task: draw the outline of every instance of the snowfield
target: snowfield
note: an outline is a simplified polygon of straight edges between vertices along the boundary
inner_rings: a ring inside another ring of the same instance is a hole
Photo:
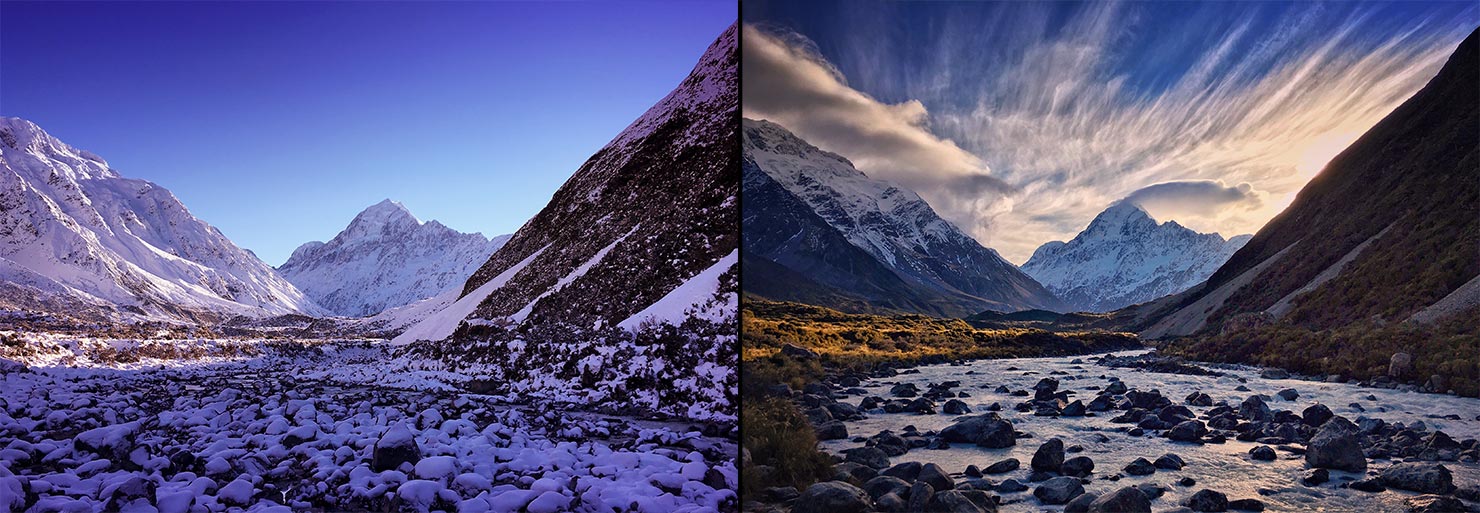
[[[402,349],[379,340],[269,341],[251,340],[113,340],[0,332],[0,511],[135,511],[182,512],[341,510],[386,511],[730,511],[738,508],[733,425],[694,425],[588,413],[527,398],[462,392],[466,376],[451,372],[410,370],[393,352]]]

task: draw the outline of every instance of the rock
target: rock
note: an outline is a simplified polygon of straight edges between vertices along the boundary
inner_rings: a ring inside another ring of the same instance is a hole
[[[1044,481],[1033,491],[1033,495],[1045,504],[1054,505],[1065,504],[1080,494],[1084,493],[1084,489],[1078,477],[1059,476]]]
[[[1330,477],[1329,472],[1325,469],[1319,468],[1307,471],[1302,478],[1302,483],[1308,486],[1316,486],[1328,482]]]
[[[895,397],[906,398],[918,396],[918,389],[913,383],[901,383],[891,387],[890,394]]]
[[[421,459],[421,451],[412,433],[404,423],[398,423],[390,427],[386,431],[376,443],[373,450],[371,462],[371,468],[378,472],[397,469],[403,464],[409,464],[413,465]]]
[[[816,426],[815,431],[818,440],[831,440],[844,439],[848,438],[848,432],[844,422],[836,420],[831,420]]]
[[[967,492],[948,490],[933,495],[926,510],[933,512],[948,513],[993,513],[997,511],[995,503],[983,495],[981,500],[972,500]]]
[[[809,487],[796,499],[792,509],[793,513],[850,513],[867,511],[871,508],[872,502],[868,494],[855,486],[846,483],[835,481],[814,484]]]
[[[1133,475],[1148,475],[1152,474],[1156,471],[1156,467],[1149,461],[1144,458],[1138,458],[1122,469],[1128,474]]]
[[[1425,384],[1425,389],[1434,392],[1443,392],[1447,390],[1446,386],[1446,382],[1443,375],[1431,375],[1431,376]]]
[[[1094,470],[1094,463],[1091,458],[1083,456],[1071,458],[1064,461],[1059,470],[1061,474],[1074,477],[1086,477]]]
[[[940,436],[948,442],[953,443],[973,443],[979,446],[991,448],[1001,448],[1010,447],[1016,444],[1016,438],[1012,423],[1001,417],[995,412],[982,415],[964,418],[941,431]]]
[[[1214,403],[1210,395],[1202,392],[1198,391],[1186,396],[1185,403],[1195,406],[1210,406]]]
[[[1134,485],[1135,488],[1146,496],[1151,500],[1155,500],[1164,495],[1167,489],[1157,484],[1148,482]]]
[[[1264,511],[1265,507],[1264,503],[1257,499],[1241,499],[1229,501],[1227,509],[1243,511],[1252,511],[1259,512]]]
[[[1251,449],[1249,452],[1251,458],[1258,461],[1273,461],[1277,459],[1277,455],[1273,448],[1265,445],[1260,445]]]
[[[1396,464],[1383,470],[1378,478],[1379,482],[1387,487],[1431,494],[1447,494],[1454,490],[1452,475],[1448,468],[1441,464],[1431,463],[1408,462]]]
[[[994,490],[999,493],[1014,493],[1023,491],[1029,489],[1026,485],[1015,479],[1007,479],[996,485]]]
[[[1191,477],[1184,476],[1176,482],[1179,486],[1188,487],[1194,486],[1196,484],[1196,480]]]
[[[897,494],[889,493],[875,499],[875,505],[879,511],[890,512],[901,512],[907,510],[907,501]]]
[[[1172,453],[1168,453],[1163,455],[1153,462],[1156,468],[1170,470],[1181,470],[1186,464],[1184,460],[1178,455]]]
[[[1061,411],[1061,416],[1072,417],[1077,417],[1084,416],[1087,409],[1083,402],[1079,400],[1074,400],[1066,405]]]
[[[879,475],[865,482],[862,489],[871,497],[877,500],[884,495],[893,493],[902,497],[909,491],[911,486],[909,482],[898,477],[887,475]]]
[[[1314,427],[1321,427],[1335,415],[1328,407],[1320,403],[1316,403],[1302,411],[1301,423]]]
[[[1405,352],[1396,352],[1390,358],[1390,363],[1387,376],[1396,379],[1406,376],[1412,372],[1412,355]]]
[[[1283,369],[1269,368],[1262,371],[1260,377],[1264,379],[1289,379],[1289,373]]]
[[[889,456],[882,450],[876,447],[862,447],[844,451],[846,461],[860,464],[873,469],[883,469],[889,467]]]
[[[1087,513],[1150,513],[1151,509],[1150,500],[1147,496],[1135,487],[1123,487],[1113,492],[1102,496],[1092,502],[1087,509]]]
[[[957,399],[953,399],[946,401],[942,408],[942,412],[946,414],[957,415],[967,414],[972,413],[970,409],[966,404],[966,403]]]
[[[916,482],[910,489],[906,501],[906,506],[905,511],[912,512],[922,512],[926,511],[935,492],[934,488],[930,484],[923,482]]]
[[[1409,513],[1443,513],[1462,512],[1467,510],[1464,504],[1459,500],[1452,497],[1437,495],[1428,494],[1407,498],[1405,501]]]
[[[1197,492],[1181,503],[1194,511],[1199,512],[1222,512],[1227,510],[1229,504],[1226,495],[1220,492],[1208,489],[1204,489]]]
[[[253,498],[256,493],[254,485],[244,477],[241,477],[222,487],[218,490],[217,498],[222,504],[231,505],[245,506],[253,503]]]
[[[761,494],[761,498],[767,502],[776,503],[781,503],[790,501],[800,496],[800,492],[793,486],[785,486],[781,487],[772,487],[762,490]]]
[[[783,346],[780,352],[784,355],[791,357],[795,359],[808,360],[814,359],[818,357],[817,353],[811,350],[789,343]]]
[[[1355,434],[1355,430],[1337,422],[1329,422],[1308,442],[1305,456],[1306,464],[1313,468],[1324,468],[1358,472],[1366,471],[1367,462],[1362,448]]]
[[[1167,438],[1175,441],[1190,442],[1200,442],[1202,437],[1209,432],[1203,422],[1198,420],[1186,420],[1175,425],[1167,434]]]
[[[87,430],[77,434],[74,438],[74,447],[78,450],[91,452],[114,462],[125,462],[130,460],[130,455],[136,447],[136,438],[140,425],[139,421],[129,423],[109,425]]]
[[[1245,419],[1259,421],[1269,420],[1272,415],[1270,409],[1264,401],[1257,395],[1251,395],[1239,405],[1239,416]]]
[[[1104,391],[1106,394],[1113,395],[1121,395],[1128,392],[1128,387],[1121,381],[1117,379],[1111,381],[1109,385],[1107,385]]]
[[[983,469],[983,473],[988,475],[1005,473],[1016,470],[1020,468],[1020,461],[1015,458],[1009,458],[994,463]]]
[[[1280,390],[1280,391],[1275,394],[1286,401],[1294,401],[1299,398],[1299,393],[1295,390],[1291,388]]]
[[[1351,482],[1348,486],[1353,489],[1361,491],[1376,493],[1385,491],[1386,487],[1381,484],[1377,478],[1367,478]]]
[[[1059,386],[1059,381],[1053,378],[1044,377],[1033,387],[1035,400],[1048,400],[1053,398]]]
[[[913,482],[918,478],[923,465],[918,462],[903,462],[895,465],[879,473],[882,476],[888,476],[898,478],[908,482]]]
[[[1088,493],[1083,493],[1068,502],[1063,509],[1064,513],[1086,513],[1089,509],[1089,505],[1098,498],[1098,494]]]
[[[922,482],[930,484],[935,491],[943,491],[950,490],[955,488],[954,480],[940,467],[933,463],[928,463],[923,465],[918,475],[918,482]]]
[[[1035,453],[1030,463],[1030,469],[1042,471],[1057,472],[1063,464],[1065,455],[1063,441],[1057,438],[1052,438],[1040,446]]]
[[[855,479],[862,482],[869,480],[878,475],[878,470],[867,466],[852,462],[842,462],[834,465],[835,480],[849,481]]]

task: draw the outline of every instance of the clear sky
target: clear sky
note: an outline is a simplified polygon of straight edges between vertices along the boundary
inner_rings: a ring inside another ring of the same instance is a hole
[[[1028,2],[920,2],[747,0],[744,4],[743,109],[746,115],[776,121],[812,143],[850,158],[865,173],[900,183],[919,192],[938,212],[1014,262],[1022,263],[1044,242],[1070,239],[1113,202],[1127,200],[1140,204],[1158,219],[1228,236],[1258,231],[1330,159],[1428,81],[1480,19],[1480,5],[1473,1],[1325,2],[1238,1]]]
[[[737,19],[735,1],[603,2],[55,2],[33,3],[0,1],[0,114],[29,119],[65,142],[100,155],[124,176],[149,180],[170,189],[194,213],[273,266],[281,264],[300,243],[331,238],[361,210],[387,197],[401,202],[422,220],[437,219],[452,228],[491,236],[516,231],[583,162],[683,79],[710,43]]]

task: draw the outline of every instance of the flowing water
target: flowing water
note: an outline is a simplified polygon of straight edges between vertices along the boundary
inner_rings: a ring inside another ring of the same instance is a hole
[[[1029,390],[1044,376],[1060,380],[1059,391],[1072,391],[1087,404],[1097,393],[1086,386],[1106,386],[1114,375],[1132,389],[1157,390],[1177,404],[1196,390],[1235,406],[1251,394],[1264,394],[1272,410],[1287,409],[1297,413],[1318,401],[1351,420],[1364,416],[1408,424],[1422,420],[1430,430],[1442,430],[1458,440],[1480,437],[1480,399],[1359,387],[1347,384],[1261,378],[1257,367],[1220,368],[1221,377],[1181,375],[1099,366],[1087,356],[973,361],[962,365],[931,365],[917,368],[920,372],[864,382],[869,394],[888,398],[891,385],[911,382],[924,391],[929,384],[956,380],[971,397],[962,398],[977,416],[993,403],[1002,405],[1001,415],[1012,422],[1016,430],[1033,434],[1010,448],[990,449],[968,444],[953,444],[949,450],[914,449],[891,459],[891,464],[912,461],[937,464],[960,479],[967,464],[982,467],[1010,457],[1023,462],[1018,471],[986,476],[995,483],[1012,477],[1030,486],[1028,491],[1003,494],[1003,511],[1062,510],[1062,506],[1043,505],[1031,495],[1034,483],[1028,483],[1029,463],[1040,444],[1053,437],[1062,438],[1067,446],[1083,445],[1084,452],[1065,456],[1089,456],[1096,465],[1086,492],[1103,494],[1131,484],[1158,483],[1169,490],[1152,504],[1155,511],[1172,508],[1197,491],[1206,488],[1222,491],[1231,499],[1255,498],[1264,502],[1268,511],[1402,511],[1404,499],[1415,494],[1393,490],[1376,494],[1337,487],[1345,481],[1365,477],[1356,473],[1331,471],[1331,481],[1314,488],[1298,483],[1306,469],[1303,457],[1280,450],[1277,461],[1254,461],[1247,452],[1258,444],[1230,439],[1225,443],[1201,445],[1172,441],[1148,431],[1144,437],[1132,437],[1123,432],[1134,424],[1113,424],[1114,410],[1091,417],[1038,417],[1012,408],[1027,398],[992,391],[1001,384],[1012,390]],[[887,414],[876,408],[864,420],[847,423],[850,437],[871,436],[886,429],[899,433],[911,424],[921,431],[937,431],[952,424],[957,415]],[[1117,481],[1106,480],[1139,456],[1151,461],[1168,452],[1180,455],[1188,464],[1180,471],[1161,470],[1149,476],[1125,476]],[[1476,486],[1480,481],[1480,464],[1443,462],[1454,474],[1457,486]],[[863,445],[847,439],[823,442],[823,449],[836,452]],[[1284,401],[1274,393],[1290,387],[1301,394],[1295,401]],[[1388,460],[1369,460],[1369,473],[1374,473],[1393,463]],[[1195,486],[1181,487],[1175,483],[1184,476],[1195,478]],[[1200,416],[1211,407],[1187,406]],[[1461,415],[1461,420],[1434,418],[1452,414]],[[1365,413],[1348,406],[1351,402],[1361,404]],[[1096,441],[1098,433],[1109,437],[1107,442]],[[1136,355],[1147,351],[1130,351],[1116,355]],[[1249,392],[1234,391],[1240,384],[1249,388]],[[842,399],[856,404],[859,396]]]

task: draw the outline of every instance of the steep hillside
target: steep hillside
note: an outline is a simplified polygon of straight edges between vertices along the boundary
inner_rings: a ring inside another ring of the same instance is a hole
[[[738,302],[738,247],[739,139],[737,26],[732,26],[712,44],[682,83],[580,167],[551,200],[467,281],[460,298],[403,332],[395,342],[448,341],[413,345],[411,352],[428,357],[428,368],[464,372],[483,377],[493,389],[616,408],[637,408],[696,418],[733,417],[736,361],[735,345]]]
[[[1171,221],[1158,224],[1143,208],[1124,202],[1113,205],[1097,216],[1086,229],[1068,242],[1053,241],[1039,247],[1022,269],[1078,311],[1104,312],[1178,293],[1204,281],[1252,236],[1242,235],[1226,240],[1218,234],[1201,234]]]
[[[1062,302],[1034,280],[942,218],[913,191],[865,176],[843,157],[820,150],[776,124],[764,121],[744,120],[745,215],[746,251],[808,276],[820,284],[872,307],[963,317],[983,310],[1012,311],[1031,308],[1064,309]],[[800,300],[805,298],[781,294],[771,299]],[[767,278],[747,275],[747,282]],[[847,304],[829,304],[834,307],[847,308]]]
[[[4,304],[45,310],[51,305],[90,305],[105,318],[129,321],[149,319],[214,322],[236,315],[259,317],[292,313],[319,315],[327,313],[249,251],[236,246],[215,228],[192,215],[167,189],[146,181],[122,177],[97,155],[68,146],[27,120],[0,117],[0,275],[6,279]]]
[[[364,210],[342,231],[327,243],[316,241],[302,244],[277,271],[318,304],[340,316],[363,317],[432,297],[454,288],[460,289],[470,275],[511,237],[506,235],[489,239],[478,233],[460,233],[435,221],[421,222],[399,203],[385,200]]]
[[[1294,202],[1257,234],[1207,281],[1206,285],[1160,308],[1142,334],[1151,337],[1181,336],[1278,321],[1314,329],[1336,328],[1362,322],[1382,324],[1406,321],[1454,293],[1473,296],[1473,283],[1480,274],[1480,111],[1480,31],[1469,36],[1432,81],[1335,158],[1298,195]],[[1442,311],[1463,312],[1463,306],[1450,304]],[[1434,314],[1419,317],[1434,322]]]

